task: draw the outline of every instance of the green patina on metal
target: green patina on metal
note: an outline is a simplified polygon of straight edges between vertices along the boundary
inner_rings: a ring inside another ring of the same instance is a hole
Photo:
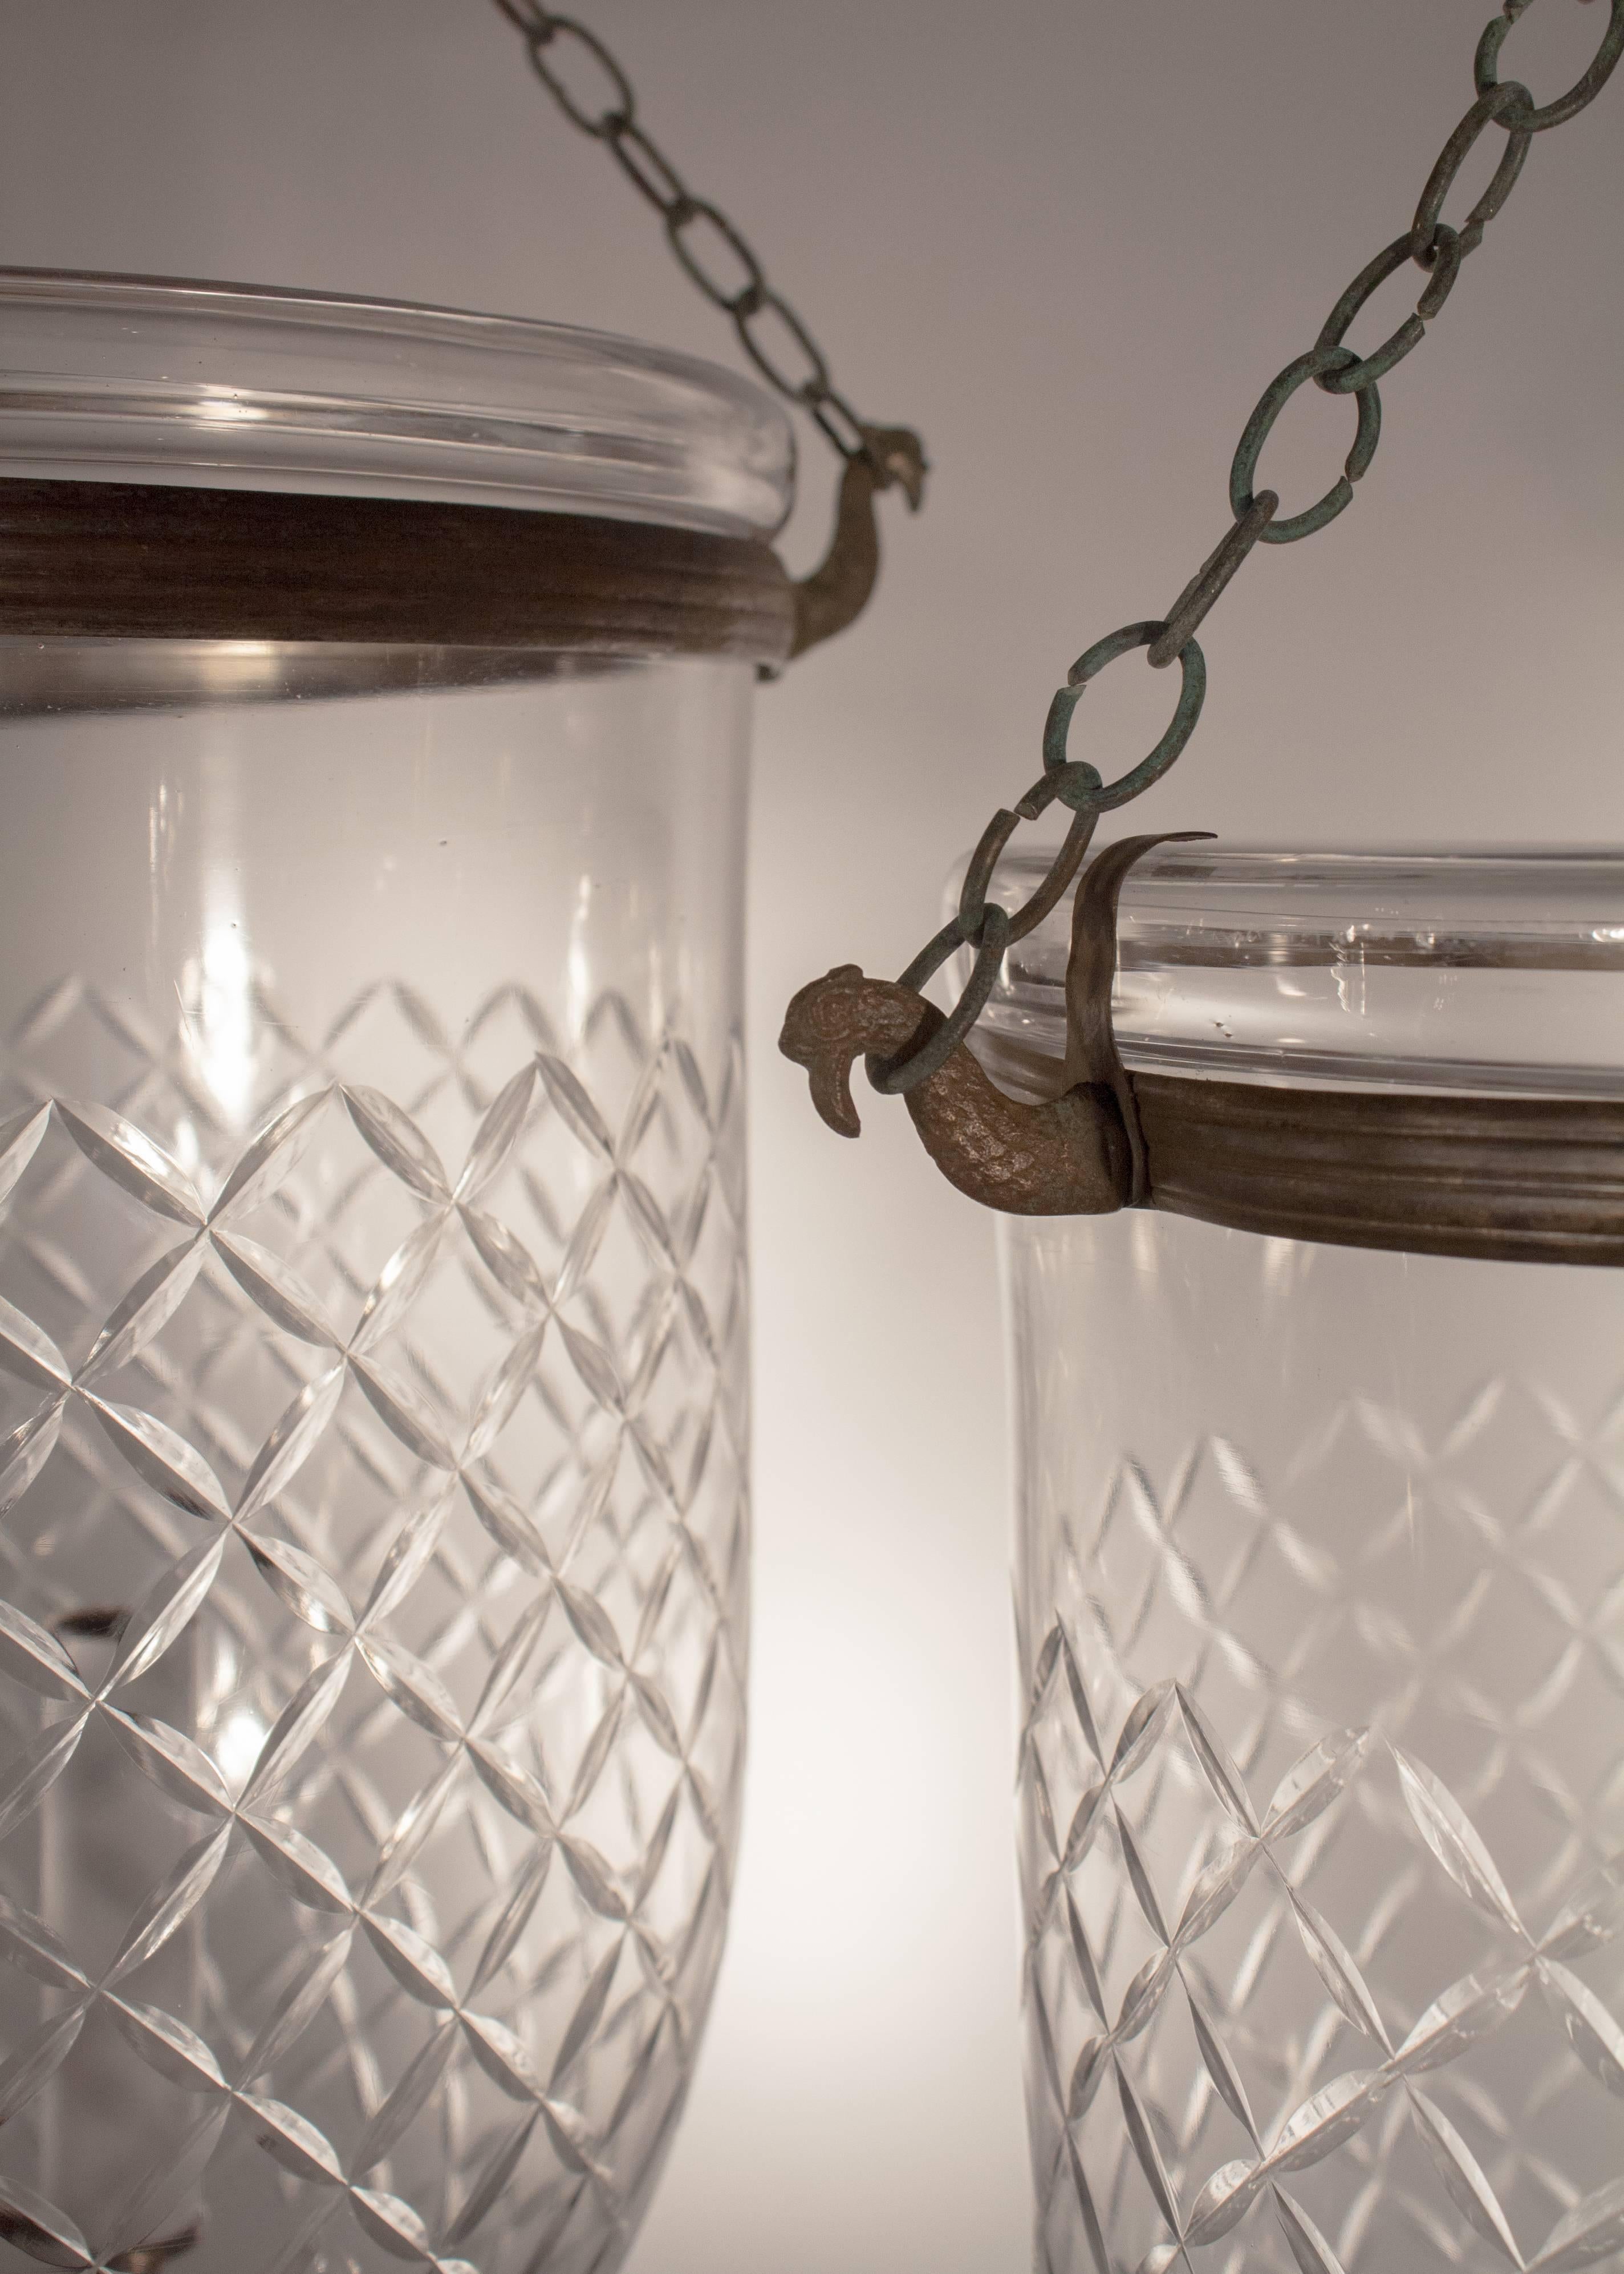
[[[905,1094],[930,1150],[959,1188],[995,1207],[1039,1213],[1146,1203],[1301,1231],[1289,1178],[1281,1193],[1229,1190],[1238,1171],[1177,1081],[1149,1085],[1156,1112],[1144,1117],[1109,1037],[1116,897],[1131,863],[1159,839],[1132,838],[1100,857],[1074,916],[1065,1094],[1042,1109],[1019,1107],[994,1091],[963,1045],[995,986],[1006,949],[1049,915],[1077,879],[1100,816],[1139,798],[1177,761],[1199,722],[1207,672],[1197,630],[1257,544],[1289,545],[1318,532],[1347,510],[1381,440],[1380,383],[1418,347],[1520,178],[1537,135],[1573,118],[1598,94],[1624,54],[1624,0],[1607,0],[1607,25],[1590,64],[1567,93],[1540,107],[1523,83],[1498,76],[1504,42],[1533,0],[1506,0],[1476,46],[1473,101],[1442,147],[1406,229],[1364,267],[1334,305],[1313,344],[1275,374],[1245,424],[1229,472],[1230,523],[1164,618],[1126,624],[1084,650],[1049,705],[1039,780],[990,820],[968,865],[957,909],[892,984],[845,965],[796,996],[784,1042],[811,1071],[821,1111],[846,1134],[857,1132],[844,1068],[860,1052],[877,1090]],[[719,207],[697,195],[641,123],[635,90],[617,57],[590,28],[536,0],[494,0],[522,35],[535,73],[574,127],[602,145],[662,222],[673,253],[698,290],[732,321],[743,350],[766,383],[811,417],[846,463],[834,535],[823,563],[793,588],[795,654],[853,621],[874,590],[879,555],[874,499],[893,486],[917,508],[928,466],[916,433],[866,423],[836,387],[824,353],[798,312],[772,286],[751,243]],[[1485,1135],[1470,1113],[1445,1129],[1462,1193],[1485,1188],[1436,1223],[1404,1220],[1403,1242],[1461,1253],[1525,1252],[1611,1261],[1614,1207],[1590,1223],[1566,1187],[1552,1225],[1507,1231],[1500,1166],[1530,1117],[1513,1114]],[[1150,753],[1113,779],[1068,751],[1073,717],[1086,689],[1106,666],[1140,647],[1154,670],[1178,661],[1182,682],[1172,720]],[[1324,394],[1355,397],[1357,426],[1339,475],[1317,501],[1284,516],[1274,491],[1253,487],[1271,433],[1288,401],[1311,382]],[[1013,911],[992,896],[998,865],[1014,832],[1057,803],[1071,809],[1070,827],[1038,889]],[[1347,345],[1347,335],[1372,295],[1411,261],[1425,276],[1413,313],[1366,354]],[[1488,184],[1457,226],[1443,220],[1444,207],[1471,153],[1493,126],[1507,139]],[[918,992],[952,955],[968,947],[974,968],[958,1004],[944,1016]],[[1323,1141],[1312,1102],[1292,1139],[1304,1158],[1342,1160],[1335,1132]],[[1391,1112],[1393,1143],[1412,1141],[1409,1118]]]
[[[535,0],[493,0],[523,37],[531,67],[569,124],[607,150],[637,192],[659,214],[674,259],[704,297],[731,320],[741,347],[761,377],[781,396],[809,415],[845,463],[832,538],[819,567],[795,584],[794,657],[846,628],[862,612],[875,587],[880,563],[875,497],[895,486],[917,511],[929,468],[921,438],[913,429],[867,423],[835,384],[827,358],[801,315],[770,282],[764,265],[746,236],[720,207],[693,192],[680,172],[641,122],[635,88],[614,53],[590,27]]]
[[[1162,621],[1128,625],[1088,647],[1051,702],[1042,735],[1045,774],[1016,806],[996,814],[972,863],[959,909],[909,967],[898,983],[917,990],[959,947],[976,952],[970,986],[952,1013],[913,1050],[869,1059],[870,1076],[883,1090],[905,1093],[942,1069],[952,1045],[968,1032],[991,990],[1004,946],[1052,908],[1075,876],[1095,818],[1147,791],[1183,753],[1199,719],[1206,688],[1206,660],[1193,635],[1256,544],[1286,545],[1320,531],[1347,508],[1380,444],[1382,410],[1377,384],[1418,346],[1520,177],[1536,134],[1571,119],[1599,94],[1624,52],[1624,0],[1608,0],[1608,24],[1591,64],[1567,94],[1540,108],[1525,85],[1496,76],[1503,41],[1533,0],[1507,0],[1479,39],[1475,59],[1476,98],[1447,141],[1429,174],[1410,226],[1362,269],[1335,305],[1313,346],[1287,365],[1267,387],[1243,432],[1229,472],[1230,527]],[[1087,684],[1107,663],[1142,645],[1154,669],[1178,660],[1184,676],[1179,702],[1169,730],[1147,758],[1108,785],[1097,769],[1066,755],[1073,714]],[[1311,381],[1327,395],[1353,395],[1358,406],[1356,433],[1339,478],[1315,504],[1282,517],[1276,493],[1252,488],[1268,435],[1289,398]],[[996,862],[1019,819],[1033,819],[1056,797],[1074,811],[1074,824],[1040,891],[1011,916],[989,897]],[[1343,343],[1370,296],[1410,260],[1428,276],[1415,311],[1382,344],[1364,357]],[[1470,151],[1492,125],[1508,138],[1491,181],[1458,228],[1442,220],[1444,204]]]

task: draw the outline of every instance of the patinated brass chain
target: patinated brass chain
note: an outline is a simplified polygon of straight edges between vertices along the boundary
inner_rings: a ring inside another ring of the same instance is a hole
[[[1451,135],[1429,176],[1410,226],[1365,267],[1337,301],[1312,347],[1287,365],[1266,389],[1243,432],[1229,473],[1231,525],[1164,619],[1130,624],[1085,650],[1052,701],[1042,738],[1043,772],[1015,806],[995,814],[968,865],[956,913],[900,975],[901,988],[920,990],[951,955],[966,945],[976,951],[971,981],[951,1014],[907,1055],[868,1058],[869,1078],[883,1092],[906,1092],[942,1069],[984,1008],[1008,946],[1035,927],[1059,902],[1080,868],[1098,817],[1139,796],[1172,766],[1193,733],[1206,694],[1206,662],[1194,633],[1256,544],[1289,544],[1321,530],[1347,508],[1378,447],[1381,416],[1378,383],[1417,347],[1515,186],[1536,134],[1575,117],[1599,93],[1624,51],[1624,0],[1609,0],[1609,22],[1590,67],[1565,96],[1539,107],[1525,86],[1497,77],[1501,45],[1532,0],[1507,0],[1481,35],[1475,57],[1476,99]],[[1154,669],[1178,662],[1181,683],[1172,722],[1148,757],[1108,785],[1094,766],[1067,756],[1071,716],[1087,685],[1109,663],[1141,646]],[[1357,432],[1337,480],[1315,504],[1282,517],[1275,492],[1253,489],[1259,458],[1273,425],[1293,393],[1311,380],[1325,393],[1355,396]],[[1019,824],[1035,819],[1056,800],[1072,814],[1065,839],[1038,890],[1013,915],[989,898],[997,862]],[[1362,357],[1343,341],[1371,295],[1409,260],[1427,274],[1415,312],[1380,346]],[[1492,125],[1506,133],[1506,147],[1488,186],[1457,229],[1441,219],[1447,197],[1471,149]]]
[[[686,274],[710,303],[730,318],[745,352],[759,373],[780,396],[807,410],[843,459],[867,463],[882,487],[905,477],[885,440],[898,432],[864,422],[833,381],[826,357],[801,316],[771,284],[761,260],[737,225],[713,203],[693,193],[680,173],[640,122],[635,91],[617,57],[590,27],[534,0],[496,0],[496,4],[522,34],[535,73],[574,127],[605,146],[635,188],[661,216],[670,247]]]

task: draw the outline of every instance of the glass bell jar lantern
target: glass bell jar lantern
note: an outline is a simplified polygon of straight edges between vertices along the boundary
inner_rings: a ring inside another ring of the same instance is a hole
[[[545,325],[253,290],[11,272],[0,278],[9,368],[0,426],[0,686],[8,852],[0,919],[0,2255],[58,2268],[581,2270],[620,2263],[681,2105],[721,1951],[739,1824],[748,1547],[741,964],[745,772],[755,679],[790,645],[791,591],[766,542],[790,496],[787,425],[756,388],[677,355]]]
[[[1206,621],[1256,547],[1314,538],[1347,511],[1379,448],[1386,386],[1425,340],[1542,137],[1587,110],[1624,56],[1624,0],[1609,0],[1580,78],[1543,102],[1500,64],[1529,0],[1507,0],[1477,39],[1469,101],[1401,234],[1370,260],[1259,398],[1230,461],[1228,527],[1166,612],[1094,639],[1050,702],[1037,780],[992,817],[956,885],[946,922],[893,983],[841,963],[791,1000],[781,1040],[827,1124],[857,1135],[851,1068],[905,1103],[928,1154],[960,1193],[999,1212],[1016,1425],[1019,1808],[1029,2099],[1041,2274],[1565,2274],[1624,2264],[1624,854],[1296,855],[1134,834],[1094,848],[1097,825],[1158,785],[1190,742],[1207,697]],[[1354,414],[1339,475],[1289,512],[1258,475],[1286,403],[1312,385]],[[1101,752],[1073,728],[1092,681],[1132,656],[1167,674],[1169,724],[1148,754]],[[1415,305],[1383,342],[1366,303],[1398,278]],[[1011,852],[1016,830],[1049,812],[1066,826],[1045,856]],[[1476,203],[1456,184],[1485,141]],[[948,967],[956,983],[939,1006],[923,990]]]
[[[1624,1341],[1624,856],[1308,856],[1185,847],[1150,855],[1123,892],[1114,1027],[1142,1108],[1155,1204],[1103,1219],[1004,1217],[1001,1235],[1016,1416],[1018,1643],[1025,1707],[1019,1777],[1030,2120],[1042,2269],[1327,2270],[1613,2266],[1624,2248],[1624,1451],[1619,1354]],[[1010,1093],[1049,1094],[1065,1048],[1064,930],[1050,921],[1012,953],[979,1031],[980,1056]]]

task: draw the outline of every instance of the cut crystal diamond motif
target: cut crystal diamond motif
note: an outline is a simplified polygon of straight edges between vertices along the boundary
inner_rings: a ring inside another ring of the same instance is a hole
[[[1431,2266],[1559,2274],[1624,2263],[1624,1778],[1617,1757],[1624,1532],[1617,1465],[1593,1449],[1617,1428],[1616,1403],[1587,1445],[1550,1399],[1492,1382],[1434,1443],[1395,1412],[1355,1399],[1335,1412],[1266,1487],[1232,1442],[1203,1438],[1160,1490],[1137,1462],[1124,1460],[1087,1531],[1055,1517],[1053,1620],[1022,1643],[1029,1696],[1020,1756],[1033,2135],[1045,2273],[1396,2274]],[[1427,1495],[1431,1565],[1403,1613],[1371,1582],[1394,1540],[1414,1534],[1416,1477]],[[1308,1676],[1382,1699],[1379,1719],[1338,1728],[1304,1701]],[[1346,1510],[1350,1475],[1371,1521],[1338,1537],[1315,1498]],[[1575,1586],[1580,1540],[1593,1560],[1589,1600]],[[1422,1737],[1450,1751],[1447,1770],[1417,1750]]]
[[[646,1036],[623,998],[600,999],[566,1052],[533,997],[506,987],[478,1008],[456,1045],[422,998],[387,983],[365,992],[311,1048],[257,986],[252,1063],[265,1085],[246,1136],[224,1126],[181,1031],[161,1042],[94,988],[64,982],[11,1036],[0,1152],[0,2260],[64,2268],[368,2269],[417,2263],[458,2274],[590,2274],[622,2256],[679,2113],[721,1947],[739,1816],[748,1542],[741,1072],[737,1043],[707,1066],[676,1031]]]

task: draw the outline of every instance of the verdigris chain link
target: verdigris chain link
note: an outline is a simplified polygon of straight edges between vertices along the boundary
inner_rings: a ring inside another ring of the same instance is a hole
[[[992,990],[1005,950],[1051,912],[1079,870],[1099,815],[1140,795],[1176,761],[1194,730],[1204,701],[1207,665],[1195,632],[1256,544],[1289,544],[1318,531],[1346,509],[1380,443],[1382,409],[1377,384],[1417,346],[1517,182],[1536,134],[1571,119],[1598,94],[1624,52],[1624,0],[1608,0],[1608,24],[1590,66],[1568,93],[1540,108],[1525,85],[1497,77],[1501,47],[1533,0],[1507,0],[1478,41],[1475,62],[1476,96],[1431,170],[1410,226],[1364,268],[1334,306],[1314,345],[1287,365],[1267,388],[1244,427],[1229,473],[1230,527],[1164,620],[1132,624],[1093,644],[1079,657],[1051,704],[1043,736],[1043,773],[1015,806],[995,814],[969,863],[956,913],[900,975],[903,986],[921,989],[951,956],[967,945],[976,952],[973,976],[953,1011],[915,1051],[901,1060],[868,1062],[869,1077],[882,1091],[906,1092],[940,1068],[978,1018]],[[1140,646],[1153,668],[1180,663],[1181,691],[1169,728],[1147,758],[1108,785],[1094,767],[1068,757],[1071,716],[1087,684],[1109,663]],[[1311,380],[1323,392],[1355,397],[1357,426],[1340,476],[1317,502],[1282,517],[1274,492],[1252,488],[1264,446],[1287,400]],[[1071,809],[1072,823],[1041,886],[1013,915],[989,898],[997,864],[1015,830],[1057,801]],[[1371,295],[1409,260],[1428,277],[1413,312],[1381,346],[1361,357],[1344,339]],[[1503,130],[1507,144],[1488,186],[1457,228],[1442,220],[1444,204],[1470,151],[1492,125]]]
[[[762,261],[744,235],[718,207],[695,194],[639,119],[636,93],[617,57],[590,27],[534,0],[494,0],[523,38],[535,72],[574,127],[605,146],[638,192],[660,214],[673,253],[700,291],[731,320],[748,359],[777,394],[807,410],[843,459],[868,461],[885,485],[895,476],[875,438],[885,433],[865,423],[834,383],[824,353],[795,308],[771,286]]]

